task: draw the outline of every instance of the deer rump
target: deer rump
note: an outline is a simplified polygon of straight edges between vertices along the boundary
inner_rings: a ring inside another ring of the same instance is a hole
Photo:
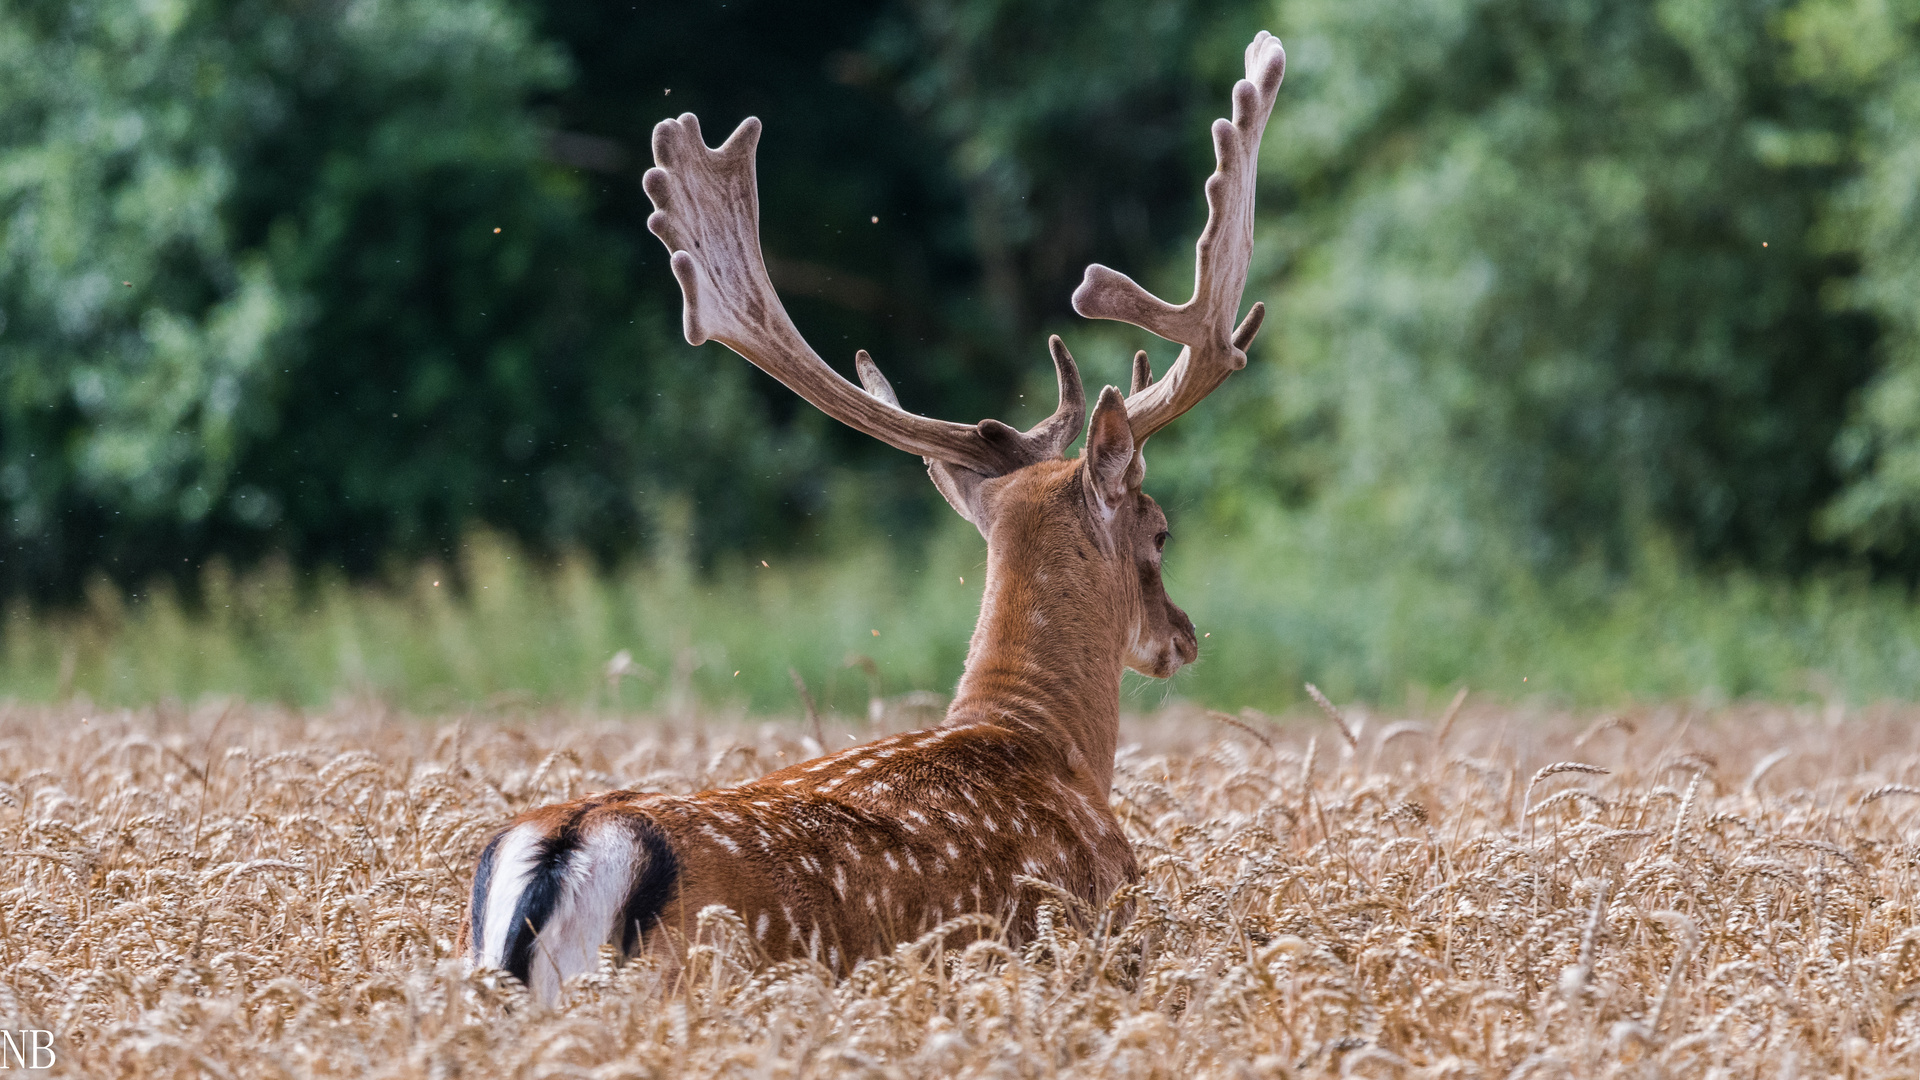
[[[605,799],[548,808],[546,814],[525,815],[496,834],[481,853],[472,890],[469,932],[473,958],[478,964],[508,971],[542,999],[552,1000],[565,978],[597,965],[599,945],[610,941],[625,955],[633,955],[645,930],[655,925],[679,882],[679,861],[662,832],[637,807]]]
[[[650,948],[672,965],[697,934],[699,912],[721,903],[740,917],[763,960],[809,957],[843,973],[856,961],[967,913],[992,914],[1016,940],[1025,937],[1041,894],[1028,889],[1023,878],[1043,879],[1094,905],[1137,873],[1131,849],[1110,810],[1061,779],[1060,752],[1035,733],[976,724],[908,732],[790,767],[742,786],[684,796],[616,792],[529,811],[506,825],[484,849],[476,872],[469,932],[476,964],[509,971],[543,1001],[555,1001],[565,980],[596,968],[603,943],[624,959]],[[982,932],[974,926],[956,929],[954,943]]]

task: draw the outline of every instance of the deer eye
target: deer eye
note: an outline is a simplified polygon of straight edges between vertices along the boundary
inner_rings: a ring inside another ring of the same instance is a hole
[[[1155,535],[1154,539],[1154,543],[1156,550],[1163,551],[1166,543],[1170,536],[1169,532],[1163,530]]]

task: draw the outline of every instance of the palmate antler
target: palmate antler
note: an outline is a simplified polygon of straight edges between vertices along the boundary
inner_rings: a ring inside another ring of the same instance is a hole
[[[1204,186],[1210,215],[1197,245],[1195,292],[1188,302],[1176,307],[1149,293],[1130,278],[1101,264],[1090,265],[1072,298],[1073,309],[1084,317],[1126,321],[1185,347],[1164,378],[1154,384],[1144,351],[1136,356],[1127,411],[1136,446],[1191,408],[1247,363],[1246,350],[1264,319],[1264,304],[1256,303],[1236,329],[1232,324],[1244,291],[1252,254],[1255,179],[1260,142],[1284,74],[1285,55],[1279,40],[1262,30],[1245,51],[1246,77],[1233,88],[1233,118],[1216,120],[1212,129],[1218,167]]]
[[[1086,424],[1086,401],[1075,364],[1057,335],[1048,342],[1058,377],[1059,405],[1050,417],[1024,433],[990,418],[969,426],[908,413],[865,350],[856,353],[856,367],[864,392],[832,370],[805,342],[782,306],[767,273],[759,239],[755,152],[761,128],[758,118],[747,117],[718,150],[705,146],[697,118],[690,113],[657,124],[652,138],[655,162],[642,181],[656,208],[647,226],[671,251],[671,265],[685,295],[684,330],[690,345],[717,339],[836,419],[899,449],[923,456],[938,488],[966,516],[968,478],[1002,476],[1035,462],[1058,458]],[[1197,403],[1246,362],[1245,353],[1265,314],[1257,303],[1237,329],[1230,329],[1244,290],[1252,252],[1254,182],[1260,141],[1284,72],[1284,52],[1278,40],[1262,30],[1246,50],[1246,77],[1233,88],[1233,119],[1214,122],[1217,169],[1205,185],[1210,218],[1198,242],[1195,295],[1177,308],[1153,296],[1125,275],[1099,264],[1091,265],[1071,301],[1081,316],[1128,321],[1185,347],[1165,378],[1154,384],[1144,352],[1136,358],[1127,410],[1136,446]]]
[[[835,372],[804,342],[770,283],[760,245],[754,153],[762,126],[749,116],[717,151],[705,147],[697,118],[690,113],[657,124],[652,140],[656,166],[646,173],[642,185],[656,207],[647,226],[670,250],[672,268],[685,294],[684,331],[690,345],[719,340],[832,417],[897,448],[924,457],[943,493],[965,514],[948,468],[960,468],[983,477],[1001,476],[1035,462],[1055,458],[1080,434],[1086,415],[1084,393],[1075,364],[1057,335],[1049,341],[1059,384],[1059,406],[1051,416],[1025,433],[990,418],[968,426],[903,411],[890,385],[864,350],[856,353],[856,367],[864,392]]]

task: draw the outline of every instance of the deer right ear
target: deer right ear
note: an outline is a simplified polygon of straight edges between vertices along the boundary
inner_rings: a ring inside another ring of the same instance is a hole
[[[1127,415],[1125,400],[1117,388],[1108,385],[1103,390],[1095,407],[1083,456],[1086,460],[1085,481],[1090,508],[1103,524],[1110,523],[1130,486],[1138,483],[1138,478],[1131,475],[1136,460],[1134,439]]]

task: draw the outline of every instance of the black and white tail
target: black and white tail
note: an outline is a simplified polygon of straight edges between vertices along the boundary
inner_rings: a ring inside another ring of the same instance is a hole
[[[591,802],[538,812],[504,827],[486,845],[476,870],[470,906],[470,959],[476,966],[502,969],[517,977],[543,1004],[556,1003],[562,983],[597,966],[599,946],[610,942],[625,956],[639,949],[643,932],[656,924],[678,881],[678,861],[660,831],[637,810]]]

